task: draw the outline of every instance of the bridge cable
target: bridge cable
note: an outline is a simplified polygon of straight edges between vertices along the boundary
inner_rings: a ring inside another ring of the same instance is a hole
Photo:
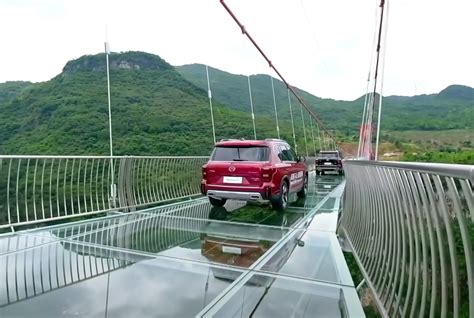
[[[297,149],[296,138],[294,122],[292,107],[291,98],[289,89],[287,89],[288,99],[290,114],[291,122],[292,126],[292,130],[294,146],[295,150]]]
[[[249,96],[251,111],[251,116],[253,125],[254,139],[257,140],[256,127],[255,121],[255,117],[253,103],[251,85],[250,80],[250,76],[247,76],[248,84],[248,88]]]
[[[362,136],[362,130],[364,126],[366,119],[365,120],[367,105],[367,101],[369,92],[370,76],[370,69],[369,71],[367,80],[366,95],[365,93],[364,104],[363,109],[362,120],[359,133],[359,142],[358,146],[357,157],[361,157],[362,141],[363,143]],[[371,63],[369,64],[372,64],[372,60]]]
[[[206,74],[208,90],[208,95],[210,110],[212,127],[213,137],[214,144],[216,144],[216,138],[215,127],[213,111],[212,98],[212,94],[210,84],[209,73],[208,69],[208,65],[205,66],[206,70]]]
[[[303,0],[300,0],[300,3],[305,19],[313,39],[315,46],[318,51],[322,52],[315,31],[314,33],[314,28],[310,21],[306,8],[303,2]],[[327,74],[328,72],[329,74],[327,64],[323,54],[321,54],[321,58],[323,65],[324,68]]]
[[[300,103],[300,109],[301,113],[302,123],[304,139],[305,144],[306,154],[307,158],[309,156],[308,151],[307,140],[306,135],[305,124],[303,111],[303,107]]]
[[[310,124],[311,133],[313,146],[314,154],[315,156],[316,154],[316,146],[314,136],[313,125],[311,117],[309,120]]]
[[[278,139],[280,139],[280,132],[278,120],[278,115],[276,103],[275,91],[274,86],[273,77],[271,76],[269,76],[271,80],[271,84],[273,97],[273,101],[275,113],[276,125]]]
[[[326,130],[324,125],[316,114],[311,109],[300,95],[296,93],[296,91],[286,80],[259,46],[250,34],[246,30],[244,26],[240,22],[232,11],[227,5],[224,0],[220,0],[220,2],[224,8],[229,14],[239,27],[242,33],[247,37],[262,56],[267,62],[270,68],[272,68],[279,77],[280,79],[287,87],[299,102],[306,110],[313,119],[318,122],[323,129]],[[327,131],[326,133],[330,135]]]
[[[326,150],[326,138],[324,132],[325,131],[322,131],[323,145],[323,150]]]
[[[321,138],[319,126],[317,122],[316,121],[317,136],[318,136],[319,144],[319,150],[323,149],[322,148],[321,143]]]
[[[372,94],[369,92],[371,73],[373,64],[374,54],[375,49],[371,51],[371,52],[367,82],[366,91],[364,100],[364,104],[362,117],[362,121],[359,134],[358,157],[359,159],[363,154],[366,150],[366,131],[369,123],[368,116],[368,110]],[[372,42],[372,48],[375,48],[377,39],[377,34],[378,10],[377,5],[374,12],[374,30]]]
[[[104,44],[105,48],[106,64],[107,84],[108,102],[108,110],[109,132],[109,140],[110,162],[110,168],[109,168],[111,179],[110,178],[111,183],[110,188],[110,199],[108,199],[112,201],[112,208],[116,208],[116,191],[115,182],[114,177],[115,179],[115,173],[113,157],[113,151],[112,128],[111,105],[110,79],[109,62],[110,49],[108,41],[108,31],[106,25],[106,41]]]
[[[379,65],[384,64],[380,62],[382,61],[383,54],[381,54],[382,32],[387,30],[383,30],[384,20],[384,15],[385,0],[381,0],[379,5],[380,9],[380,18],[378,22],[378,32],[376,50],[376,61],[374,70],[373,89],[369,99],[367,111],[367,122],[365,126],[363,131],[364,143],[364,149],[362,149],[364,156],[368,159],[372,159],[373,121],[373,116],[377,94],[377,86],[379,70]],[[381,92],[378,97],[379,104],[378,105],[378,116],[380,116],[382,96]],[[376,141],[376,151],[378,152],[378,138]],[[378,125],[377,130],[377,135],[379,135],[380,128]],[[379,159],[378,158],[378,153],[375,154],[375,160]],[[381,75],[380,82],[384,81]]]
[[[385,66],[385,54],[387,45],[386,42],[388,26],[388,19],[389,1],[387,0],[386,3],[386,15],[384,33],[383,38],[385,41],[385,46],[381,49],[383,50],[382,55],[383,61],[382,59],[380,74],[380,85],[379,104],[377,124],[376,146],[375,153],[375,160],[378,160],[379,141],[380,133],[380,128],[382,109],[382,102],[383,82]],[[382,17],[383,19],[384,0],[382,0]],[[380,44],[380,38],[379,41]],[[380,46],[379,49],[380,51]]]

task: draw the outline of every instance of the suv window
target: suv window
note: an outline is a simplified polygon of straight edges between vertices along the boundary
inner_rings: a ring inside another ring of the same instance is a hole
[[[216,161],[268,161],[269,153],[268,147],[251,146],[247,147],[227,147],[221,146],[215,148],[212,156],[211,160]]]
[[[332,158],[337,157],[335,158],[339,157],[339,156],[338,152],[326,152],[322,153],[322,151],[319,155],[319,157],[324,158]]]
[[[279,154],[279,158],[283,161],[296,161],[296,156],[292,150],[287,146],[286,145],[282,145],[280,146],[279,147],[280,150]]]
[[[297,155],[296,153],[292,148],[288,147],[289,151],[289,152],[291,155],[293,159],[292,161],[297,161],[298,156]]]

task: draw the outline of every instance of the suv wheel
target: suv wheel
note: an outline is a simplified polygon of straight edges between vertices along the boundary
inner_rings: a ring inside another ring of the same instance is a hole
[[[285,210],[288,204],[289,190],[287,181],[283,181],[281,185],[280,192],[279,196],[271,201],[273,208],[277,210]]]
[[[308,176],[309,175],[305,174],[304,181],[304,186],[302,188],[298,193],[297,191],[297,196],[300,198],[305,198],[308,190]]]
[[[209,200],[211,204],[212,205],[216,207],[220,207],[224,206],[225,202],[226,204],[226,199],[218,199],[210,197],[209,196]]]

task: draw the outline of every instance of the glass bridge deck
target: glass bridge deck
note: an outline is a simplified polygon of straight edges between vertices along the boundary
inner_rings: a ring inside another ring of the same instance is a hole
[[[286,212],[277,212],[264,205],[247,205],[239,201],[229,202],[222,208],[212,208],[205,197],[125,214],[114,214],[104,217],[36,229],[0,236],[0,317],[256,317],[358,317],[364,315],[335,233],[339,211],[342,179],[337,176],[312,177],[307,198],[294,201]]]

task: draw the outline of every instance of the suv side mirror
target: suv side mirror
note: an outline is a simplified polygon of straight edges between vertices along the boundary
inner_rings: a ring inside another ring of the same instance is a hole
[[[303,156],[297,156],[297,162],[306,162],[306,158]]]

